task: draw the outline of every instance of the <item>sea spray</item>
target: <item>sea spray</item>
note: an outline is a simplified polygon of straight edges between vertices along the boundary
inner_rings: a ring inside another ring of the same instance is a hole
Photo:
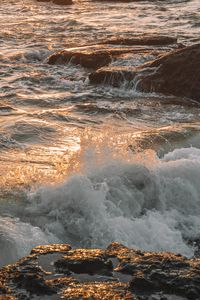
[[[88,174],[71,176],[65,183],[51,187],[42,187],[29,196],[29,203],[26,208],[26,214],[35,219],[37,223],[43,230],[51,232],[61,240],[77,245],[88,246],[102,246],[114,240],[120,241],[130,246],[150,250],[168,250],[181,253],[188,256],[193,255],[193,248],[187,245],[187,239],[194,239],[199,237],[200,222],[198,219],[200,215],[200,190],[199,186],[200,172],[200,150],[191,148],[174,151],[158,161],[155,165],[147,167],[138,163],[130,163],[119,161],[88,171]],[[175,157],[180,157],[176,161]]]
[[[59,242],[58,239],[51,234],[44,233],[41,229],[28,223],[22,222],[17,218],[7,217],[0,217],[0,266],[11,263],[13,263],[19,258],[28,254],[32,248],[38,245],[42,244],[46,244]]]

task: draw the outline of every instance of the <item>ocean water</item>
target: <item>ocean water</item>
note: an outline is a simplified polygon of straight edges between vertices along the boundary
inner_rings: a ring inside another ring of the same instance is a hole
[[[50,55],[58,50],[92,46],[114,37],[131,37],[143,34],[176,36],[179,43],[189,45],[200,41],[200,0],[182,1],[178,0],[160,1],[142,1],[125,4],[75,0],[73,6],[63,7],[47,3],[38,3],[33,0],[6,1],[0,0],[0,253],[0,265],[8,264],[25,255],[36,245],[65,242],[77,247],[103,247],[115,240],[129,246],[151,251],[171,251],[191,257],[195,254],[196,243],[200,238],[200,108],[198,103],[176,97],[153,94],[143,94],[132,87],[124,85],[119,88],[114,88],[104,85],[94,86],[89,83],[88,76],[90,71],[75,65],[48,65],[47,60]],[[157,54],[169,51],[169,46],[155,48],[151,47],[140,53],[123,55],[112,61],[111,65],[122,66],[139,65],[155,58]]]

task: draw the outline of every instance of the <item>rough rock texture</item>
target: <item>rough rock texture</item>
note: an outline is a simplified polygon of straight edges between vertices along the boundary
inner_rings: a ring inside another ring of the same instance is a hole
[[[200,259],[188,259],[182,256],[166,252],[161,253],[149,252],[145,252],[128,248],[118,243],[113,243],[106,249],[77,249],[73,250],[69,245],[55,245],[41,246],[33,249],[30,255],[22,259],[15,264],[5,267],[0,270],[0,300],[4,300],[53,299],[68,299],[75,300],[80,299],[119,300],[123,299],[130,300],[175,300],[188,299],[195,300],[199,299],[200,291]]]
[[[59,5],[69,5],[73,4],[73,1],[71,0],[52,0],[53,3]],[[36,0],[39,2],[51,2],[51,0]]]
[[[174,51],[146,65],[149,69],[151,73],[147,76],[144,76],[140,82],[138,88],[146,92],[159,92],[167,94],[172,94],[178,96],[182,96],[194,99],[200,102],[200,44],[196,44],[182,49]]]
[[[94,72],[93,72],[89,75],[89,79],[92,84],[102,84],[102,83],[111,85],[115,87],[119,87],[120,86],[124,83],[127,82],[131,82],[134,78],[136,74],[137,71],[136,68],[132,67],[123,67],[119,66],[121,67],[114,67],[102,68]]]
[[[99,52],[101,51],[95,52],[77,52],[64,50],[59,52],[58,52],[50,56],[48,62],[50,64],[62,64],[69,63],[69,62],[76,65],[81,65],[81,66],[86,68],[97,69],[104,66],[108,65],[111,61],[112,60],[110,55],[106,52]]]

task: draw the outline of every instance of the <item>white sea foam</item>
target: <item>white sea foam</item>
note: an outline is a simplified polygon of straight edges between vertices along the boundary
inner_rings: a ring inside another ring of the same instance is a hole
[[[160,159],[155,160],[154,164],[146,166],[137,162],[114,161],[86,171],[84,175],[75,175],[70,178],[60,185],[41,187],[35,192],[28,195],[23,204],[24,208],[16,211],[19,218],[0,217],[0,235],[1,257],[0,264],[11,262],[28,253],[33,246],[55,242],[68,242],[75,246],[91,246],[102,247],[113,241],[118,241],[130,246],[146,250],[155,251],[169,250],[191,257],[194,252],[193,247],[187,243],[187,239],[198,239],[200,235],[200,150],[195,148],[177,149]],[[12,205],[12,216],[14,211]]]
[[[24,222],[21,222],[18,218],[4,217],[0,217],[0,266],[6,264],[14,262],[21,257],[27,255],[33,247],[42,244],[47,244],[55,242],[59,242],[57,238],[53,237],[52,234],[48,234],[43,232],[40,228],[36,227]]]
[[[149,167],[136,163],[121,162],[117,161],[89,171],[84,175],[75,175],[62,184],[54,187],[42,187],[29,196],[29,202],[24,213],[31,218],[43,231],[50,232],[60,240],[83,246],[104,246],[115,239],[127,245],[147,250],[167,250],[181,253],[188,256],[193,255],[193,248],[187,244],[186,239],[198,238],[200,231],[200,150],[193,148],[176,150],[168,154],[162,159],[157,161],[153,166]]]
[[[26,50],[28,49],[24,50],[23,50],[16,52],[13,53],[13,51],[5,53],[5,58],[6,56],[8,60],[9,59],[23,62],[24,63],[38,61],[42,61],[48,57],[51,53],[51,51],[46,49],[40,50],[30,49]]]

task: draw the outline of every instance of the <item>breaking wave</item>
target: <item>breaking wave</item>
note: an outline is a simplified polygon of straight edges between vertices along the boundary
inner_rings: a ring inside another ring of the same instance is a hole
[[[7,218],[6,222],[0,221],[1,242],[6,235],[6,243],[16,244],[18,256],[25,255],[35,244],[45,244],[53,241],[70,243],[75,246],[86,246],[101,247],[113,241],[118,241],[130,246],[146,250],[155,251],[168,250],[188,256],[194,255],[194,247],[187,241],[198,239],[200,234],[200,149],[192,148],[178,149],[165,155],[162,159],[158,159],[152,164],[147,166],[138,162],[113,161],[97,168],[91,169],[82,175],[74,175],[59,185],[42,187],[27,196],[23,212],[18,216],[21,220],[14,218]],[[13,247],[4,245],[1,249],[9,249],[13,252]]]

